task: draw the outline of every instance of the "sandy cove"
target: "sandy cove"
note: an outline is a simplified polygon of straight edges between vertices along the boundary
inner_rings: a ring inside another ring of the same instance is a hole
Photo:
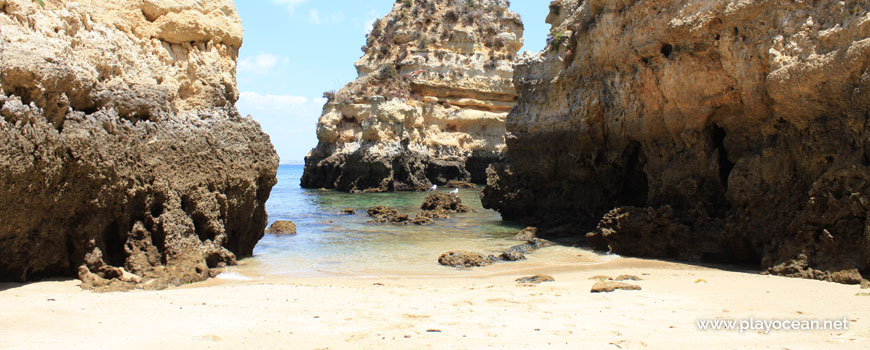
[[[620,258],[593,265],[535,266],[534,262],[503,264],[470,277],[398,278],[305,278],[265,277],[249,281],[218,280],[162,291],[97,294],[80,290],[76,280],[27,284],[0,284],[0,349],[89,348],[206,348],[210,349],[255,348],[320,349],[401,348],[465,349],[488,346],[495,348],[582,348],[603,349],[678,348],[815,349],[819,348],[866,349],[870,336],[870,296],[856,286],[747,273],[650,260]],[[695,322],[700,319],[748,319],[819,320],[848,318],[848,331],[774,331],[769,332],[699,331]],[[638,275],[643,290],[596,294],[589,293],[596,275],[616,276],[624,274]],[[515,278],[538,273],[551,274],[557,281],[538,285],[517,285]]]

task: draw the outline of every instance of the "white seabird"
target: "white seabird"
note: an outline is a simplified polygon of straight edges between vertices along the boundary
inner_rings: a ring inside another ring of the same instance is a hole
[[[459,189],[457,188],[454,189],[454,190],[449,193],[453,194],[457,194],[459,193]]]
[[[437,189],[437,185],[433,185],[432,187],[427,190],[427,192],[434,191],[438,190]]]

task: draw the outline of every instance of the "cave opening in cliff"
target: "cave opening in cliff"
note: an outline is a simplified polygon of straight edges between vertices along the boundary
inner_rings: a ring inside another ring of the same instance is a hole
[[[662,46],[661,51],[662,55],[666,58],[669,58],[673,50],[673,46],[670,44],[666,43]]]
[[[712,146],[716,153],[720,181],[724,190],[727,191],[728,187],[728,180],[735,164],[728,159],[728,152],[724,143],[726,136],[726,131],[722,128],[715,124],[713,124],[711,134],[712,142]]]
[[[127,240],[126,233],[120,230],[120,226],[114,221],[104,229],[102,239],[105,245],[103,252],[104,261],[112,266],[123,266],[126,258],[124,254],[124,244]]]
[[[634,140],[627,150],[625,160],[625,168],[623,176],[624,181],[622,186],[623,192],[623,197],[622,204],[637,206],[646,206],[649,189],[648,179],[644,167],[646,163],[646,158],[640,143]]]

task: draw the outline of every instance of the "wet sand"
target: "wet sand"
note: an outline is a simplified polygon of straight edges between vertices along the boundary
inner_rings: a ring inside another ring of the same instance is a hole
[[[320,277],[256,276],[256,264],[246,264],[226,276],[248,276],[249,280],[222,279],[161,291],[97,294],[80,290],[75,280],[26,284],[0,284],[0,349],[167,348],[226,349],[245,348],[330,349],[388,348],[403,349],[538,348],[577,349],[711,348],[736,349],[865,349],[870,342],[870,296],[856,286],[787,278],[651,260],[620,258],[600,259],[581,252],[574,262],[566,256],[546,265],[538,259],[468,271],[435,268],[436,276]],[[808,320],[847,319],[849,330],[780,331],[700,331],[695,322],[701,319],[750,319]],[[642,290],[592,294],[593,276],[627,274],[639,276]],[[556,281],[535,285],[518,285],[514,279],[540,273],[552,275]]]

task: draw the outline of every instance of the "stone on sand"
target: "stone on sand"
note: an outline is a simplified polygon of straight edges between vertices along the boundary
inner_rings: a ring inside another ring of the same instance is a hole
[[[618,281],[641,281],[642,279],[640,277],[632,275],[620,275],[613,280]]]
[[[545,282],[553,282],[556,280],[552,276],[546,275],[534,275],[536,276],[524,277],[516,279],[516,283],[527,284],[539,284]]]
[[[590,292],[593,293],[612,292],[619,289],[624,290],[633,291],[637,290],[641,290],[641,286],[621,282],[605,281],[601,281],[594,284]]]

